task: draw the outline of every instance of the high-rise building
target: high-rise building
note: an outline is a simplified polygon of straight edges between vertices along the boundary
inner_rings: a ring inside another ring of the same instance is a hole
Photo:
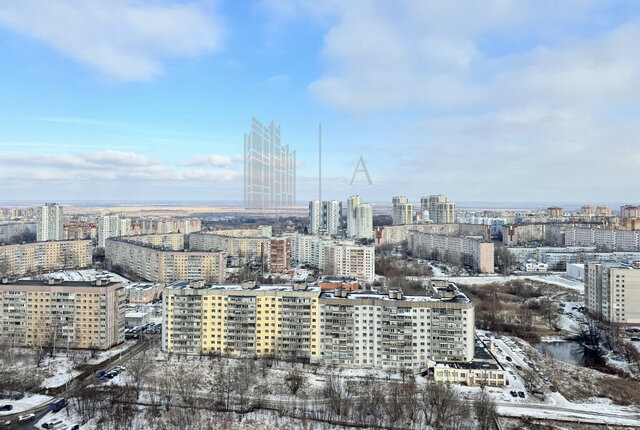
[[[640,205],[625,205],[620,207],[620,217],[622,218],[626,218],[633,219],[640,218]]]
[[[583,215],[590,216],[595,214],[595,210],[593,206],[587,205],[585,205],[581,207],[581,212],[579,212]]]
[[[107,349],[124,341],[126,301],[126,293],[122,283],[112,283],[107,280],[99,279],[93,282],[56,280],[52,278],[44,281],[38,280],[23,280],[0,283],[0,320],[3,324],[0,328],[0,337],[28,347],[47,347],[56,346],[90,349]]]
[[[433,195],[421,198],[421,212],[428,212],[429,218],[434,224],[446,224],[455,223],[455,202],[448,202],[446,195]]]
[[[409,203],[407,197],[401,196],[397,196],[392,198],[392,213],[393,225],[402,225],[413,224],[413,214],[414,208],[413,204]]]
[[[564,216],[563,208],[555,206],[547,208],[547,217],[550,218],[560,218]]]
[[[336,200],[324,201],[315,200],[309,202],[309,234],[340,235],[342,228],[341,218],[342,210],[342,202]]]
[[[64,230],[63,207],[55,203],[46,203],[46,204],[38,208],[37,217],[37,241],[56,241],[64,239]]]
[[[640,325],[640,267],[619,262],[590,262],[586,264],[584,285],[585,291],[585,300],[587,309],[595,315],[601,315],[605,320],[624,325]]]
[[[106,239],[114,237],[120,237],[121,220],[119,214],[105,213],[100,218],[99,224],[98,241],[98,246],[104,248],[106,244]]]
[[[596,207],[596,216],[603,217],[608,217],[612,215],[612,211],[610,206],[602,205]]]
[[[269,271],[272,273],[281,273],[290,268],[292,255],[291,239],[288,237],[283,238],[274,238],[270,239],[270,250]]]
[[[244,135],[244,195],[245,207],[255,209],[273,209],[281,207],[294,206],[296,198],[296,152],[289,149],[289,145],[281,145],[281,138],[280,125],[275,126],[273,120],[267,128],[253,117],[251,131]]]
[[[363,202],[362,198],[356,195],[349,197],[347,207],[347,236],[351,238],[373,238],[372,206]]]

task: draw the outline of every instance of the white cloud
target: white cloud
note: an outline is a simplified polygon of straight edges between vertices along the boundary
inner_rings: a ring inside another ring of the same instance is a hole
[[[226,167],[230,165],[235,161],[239,161],[241,156],[233,156],[233,157],[215,154],[203,154],[205,155],[200,155],[187,160],[181,163],[181,165],[186,166],[205,166],[222,167]]]
[[[19,153],[13,153],[0,155],[0,180],[14,180],[26,182],[59,180],[64,181],[171,181],[175,182],[194,181],[206,182],[217,181],[234,181],[241,173],[228,167],[236,157],[227,157],[230,163],[205,169],[201,168],[189,168],[193,163],[179,162],[178,167],[172,166],[138,153],[107,150],[98,152],[80,154],[50,155]],[[212,153],[204,159],[211,160]]]
[[[120,80],[141,80],[151,78],[163,72],[163,60],[174,57],[189,57],[221,50],[224,31],[223,24],[213,9],[199,2],[162,1],[164,2],[113,0],[105,1],[97,0],[65,0],[49,1],[27,0],[16,1],[0,0],[0,27],[4,27],[45,43],[64,54],[112,78]]]

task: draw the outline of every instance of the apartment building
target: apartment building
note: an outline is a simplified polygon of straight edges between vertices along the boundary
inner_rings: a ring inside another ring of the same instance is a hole
[[[287,237],[275,238],[270,239],[270,248],[269,271],[272,273],[282,273],[291,267],[291,239]]]
[[[155,234],[135,236],[130,236],[122,239],[132,243],[137,243],[144,246],[149,247],[167,250],[180,251],[184,250],[184,234],[180,233],[171,233],[167,234]]]
[[[342,202],[336,200],[328,201],[323,201],[315,200],[309,202],[309,234],[318,234],[334,236],[338,235],[342,233],[342,222],[341,218],[342,212]]]
[[[64,239],[64,219],[62,206],[55,203],[47,203],[44,205],[37,208],[37,227],[36,234],[38,242],[43,241],[59,241]]]
[[[479,237],[465,236],[449,236],[413,231],[409,237],[408,245],[415,257],[422,258],[426,258],[450,263],[470,267],[481,273],[494,273],[494,246],[492,242],[488,242]]]
[[[328,239],[317,236],[302,235],[298,233],[285,233],[284,236],[291,239],[292,261],[301,264],[306,264],[324,271],[330,275],[350,277],[354,277],[363,282],[371,283],[375,278],[375,248],[371,245],[357,245],[353,242]]]
[[[129,303],[142,304],[152,303],[154,301],[160,298],[164,287],[164,285],[159,283],[136,283],[131,285],[127,285],[125,289],[127,297]]]
[[[409,234],[414,231],[435,234],[454,236],[478,236],[483,238],[483,240],[490,241],[492,236],[492,227],[488,225],[460,223],[454,224],[427,224],[377,227],[375,233],[375,245],[380,246],[386,244],[392,244],[397,245],[409,240]]]
[[[383,295],[373,292],[323,291],[319,288],[296,285],[256,286],[252,284],[207,286],[202,282],[184,281],[168,286],[163,296],[163,350],[183,354],[197,354],[220,353],[239,356],[269,356],[307,358],[312,362],[345,367],[394,368],[407,367],[424,370],[430,361],[443,362],[470,362],[474,354],[474,305],[456,286],[445,281],[433,281],[428,296],[405,296],[398,290]]]
[[[26,280],[0,283],[0,336],[18,345],[33,347],[51,346],[55,343],[60,348],[107,349],[123,342],[125,321],[126,293],[121,283],[111,283],[105,280],[99,280],[92,282],[75,282],[50,279],[46,281]]]
[[[112,238],[107,240],[105,250],[105,260],[113,266],[119,266],[124,270],[130,272],[147,281],[168,283],[186,279],[204,279],[208,282],[219,283],[224,282],[224,270],[226,266],[226,260],[222,252],[204,252],[165,250],[149,247],[142,244]]]
[[[455,202],[448,202],[445,195],[440,194],[438,195],[433,195],[426,197],[421,197],[421,209],[422,213],[428,213],[430,220],[435,224],[450,224],[455,223],[456,218],[455,213]]]
[[[392,198],[392,217],[393,225],[404,225],[413,224],[413,216],[414,208],[413,204],[408,202],[408,198],[404,196],[396,196]]]
[[[356,195],[349,197],[347,204],[347,238],[364,238],[368,239],[373,238],[373,217],[372,206],[363,202],[362,198]]]
[[[373,245],[366,246],[347,243],[331,243],[324,249],[325,255],[324,260],[325,264],[324,269],[325,274],[344,277],[353,277],[362,282],[371,283],[375,280],[375,249]]]
[[[78,240],[76,241],[52,241],[0,246],[0,275],[19,276],[69,268],[85,268],[92,265],[92,240]]]
[[[101,215],[99,221],[98,242],[98,246],[104,248],[106,244],[106,240],[113,237],[117,237],[121,236],[121,214],[115,214],[110,212],[106,212]]]
[[[620,217],[622,218],[635,219],[640,218],[640,205],[625,205],[620,207]]]
[[[588,310],[597,315],[601,315],[605,320],[624,325],[640,325],[640,265],[617,262],[590,262],[586,264],[584,285],[585,289],[585,305]]]
[[[209,233],[194,233],[189,235],[189,248],[193,251],[221,251],[235,258],[247,258],[251,260],[257,260],[261,259],[268,260],[270,255],[270,248],[271,226],[267,228],[253,230],[220,230]]]

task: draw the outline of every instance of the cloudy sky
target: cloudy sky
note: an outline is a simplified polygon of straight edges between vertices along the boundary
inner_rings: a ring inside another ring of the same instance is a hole
[[[608,0],[363,1],[267,0],[244,1],[42,0],[0,0],[0,200],[238,200],[242,193],[242,142],[253,115],[264,123],[274,120],[282,126],[282,139],[298,152],[298,200],[314,199],[317,188],[317,123],[323,122],[324,197],[342,199],[356,193],[379,203],[401,193],[415,200],[424,194],[445,193],[454,201],[522,201],[597,202],[640,200],[640,2]],[[349,184],[359,157],[363,156],[374,185],[358,174],[353,185]]]

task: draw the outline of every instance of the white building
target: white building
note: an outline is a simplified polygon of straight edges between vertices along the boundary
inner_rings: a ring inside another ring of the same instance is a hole
[[[366,246],[344,243],[331,243],[325,250],[325,273],[336,276],[349,277],[353,277],[362,282],[373,283],[375,276],[375,250],[373,245]]]
[[[605,320],[624,325],[640,325],[640,266],[617,262],[593,263],[587,263],[585,274],[585,302],[588,310],[597,315],[601,315]]]
[[[567,264],[566,271],[566,276],[579,281],[584,281],[585,277],[585,265],[580,263],[571,263]]]
[[[106,244],[107,238],[120,237],[121,219],[119,214],[105,213],[100,218],[99,223],[98,242],[98,246],[104,248]]]
[[[37,213],[37,241],[58,241],[64,239],[64,230],[63,207],[55,203],[47,203],[44,205],[39,207]]]
[[[413,224],[413,216],[414,208],[413,204],[409,203],[407,197],[403,196],[397,196],[392,198],[392,213],[393,225],[402,225]]]
[[[352,238],[373,238],[373,236],[372,205],[363,203],[362,197],[357,196],[352,196],[348,199],[347,224],[347,237]]]
[[[314,234],[339,235],[342,229],[341,219],[342,207],[342,202],[336,200],[324,201],[315,200],[309,202],[309,233]]]

